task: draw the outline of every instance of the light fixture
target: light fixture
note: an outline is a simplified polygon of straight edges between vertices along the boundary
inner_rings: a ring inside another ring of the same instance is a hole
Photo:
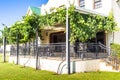
[[[48,36],[48,31],[46,31],[46,36]]]

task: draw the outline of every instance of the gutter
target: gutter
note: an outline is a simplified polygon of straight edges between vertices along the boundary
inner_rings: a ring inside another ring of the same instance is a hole
[[[75,11],[80,13],[87,14],[99,15],[107,17],[109,15],[102,14],[88,9],[78,7],[74,7],[76,8]]]

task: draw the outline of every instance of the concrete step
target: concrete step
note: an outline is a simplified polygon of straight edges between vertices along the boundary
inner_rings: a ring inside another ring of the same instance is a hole
[[[101,61],[100,64],[100,70],[103,71],[108,71],[115,72],[119,72],[119,70],[117,70],[112,66],[109,64],[108,66],[108,63],[104,62]]]

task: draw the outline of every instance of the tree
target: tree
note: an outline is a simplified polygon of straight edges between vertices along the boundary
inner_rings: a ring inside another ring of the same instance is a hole
[[[39,35],[40,36],[41,36],[41,32],[40,23],[40,16],[36,14],[31,14],[33,15],[27,15],[23,17],[23,21],[27,24],[28,24],[30,28],[28,32],[29,32],[29,37],[34,39],[35,37],[36,30],[38,29]]]
[[[0,46],[3,44],[3,40],[1,35],[0,40]]]

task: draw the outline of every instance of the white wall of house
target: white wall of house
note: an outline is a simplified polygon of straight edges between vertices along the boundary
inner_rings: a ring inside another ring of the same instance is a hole
[[[120,28],[120,14],[119,15],[120,11],[120,0],[117,2],[116,1],[118,0],[113,0],[112,4],[113,2],[113,13],[115,20],[117,23],[117,28]],[[120,29],[118,31],[114,32],[114,41],[112,42],[120,44]]]
[[[105,15],[109,15],[109,13],[111,10],[112,4],[112,0],[102,0],[102,7],[97,9],[94,9],[94,0],[85,0],[85,8],[91,10]]]
[[[57,8],[62,5],[65,5],[66,4],[66,0],[60,1],[62,0],[48,0],[47,4],[41,6],[41,14],[45,14],[47,13],[45,12],[50,13],[50,9],[53,8]]]
[[[85,9],[91,10],[105,15],[109,15],[110,10],[111,12],[112,4],[112,0],[102,0],[102,7],[97,9],[94,9],[94,0],[85,0]],[[61,6],[62,5],[68,5],[66,4],[70,1],[70,4],[74,4],[75,6],[79,7],[79,0],[62,0],[63,1],[59,0],[49,0],[48,3],[41,6],[41,13],[44,14],[47,12],[49,13],[51,8],[57,8]]]
[[[107,51],[110,55],[110,44],[114,42],[113,41],[114,37],[112,36],[114,36],[113,33],[114,32],[107,32],[106,35],[106,46],[108,47]]]
[[[41,7],[41,14],[43,14],[43,15],[47,13],[45,12],[50,13],[50,9],[53,8],[57,8],[63,5],[67,5],[68,4],[68,0],[61,0],[63,1],[59,0],[48,0],[48,3],[47,4],[43,4]],[[75,2],[77,5],[77,1],[76,3],[77,0],[70,0],[70,2],[71,4]]]
[[[117,22],[119,28],[120,26],[120,13],[119,15],[120,11],[120,7],[119,2],[116,2],[116,0],[113,0],[113,13],[114,15],[116,23]]]

